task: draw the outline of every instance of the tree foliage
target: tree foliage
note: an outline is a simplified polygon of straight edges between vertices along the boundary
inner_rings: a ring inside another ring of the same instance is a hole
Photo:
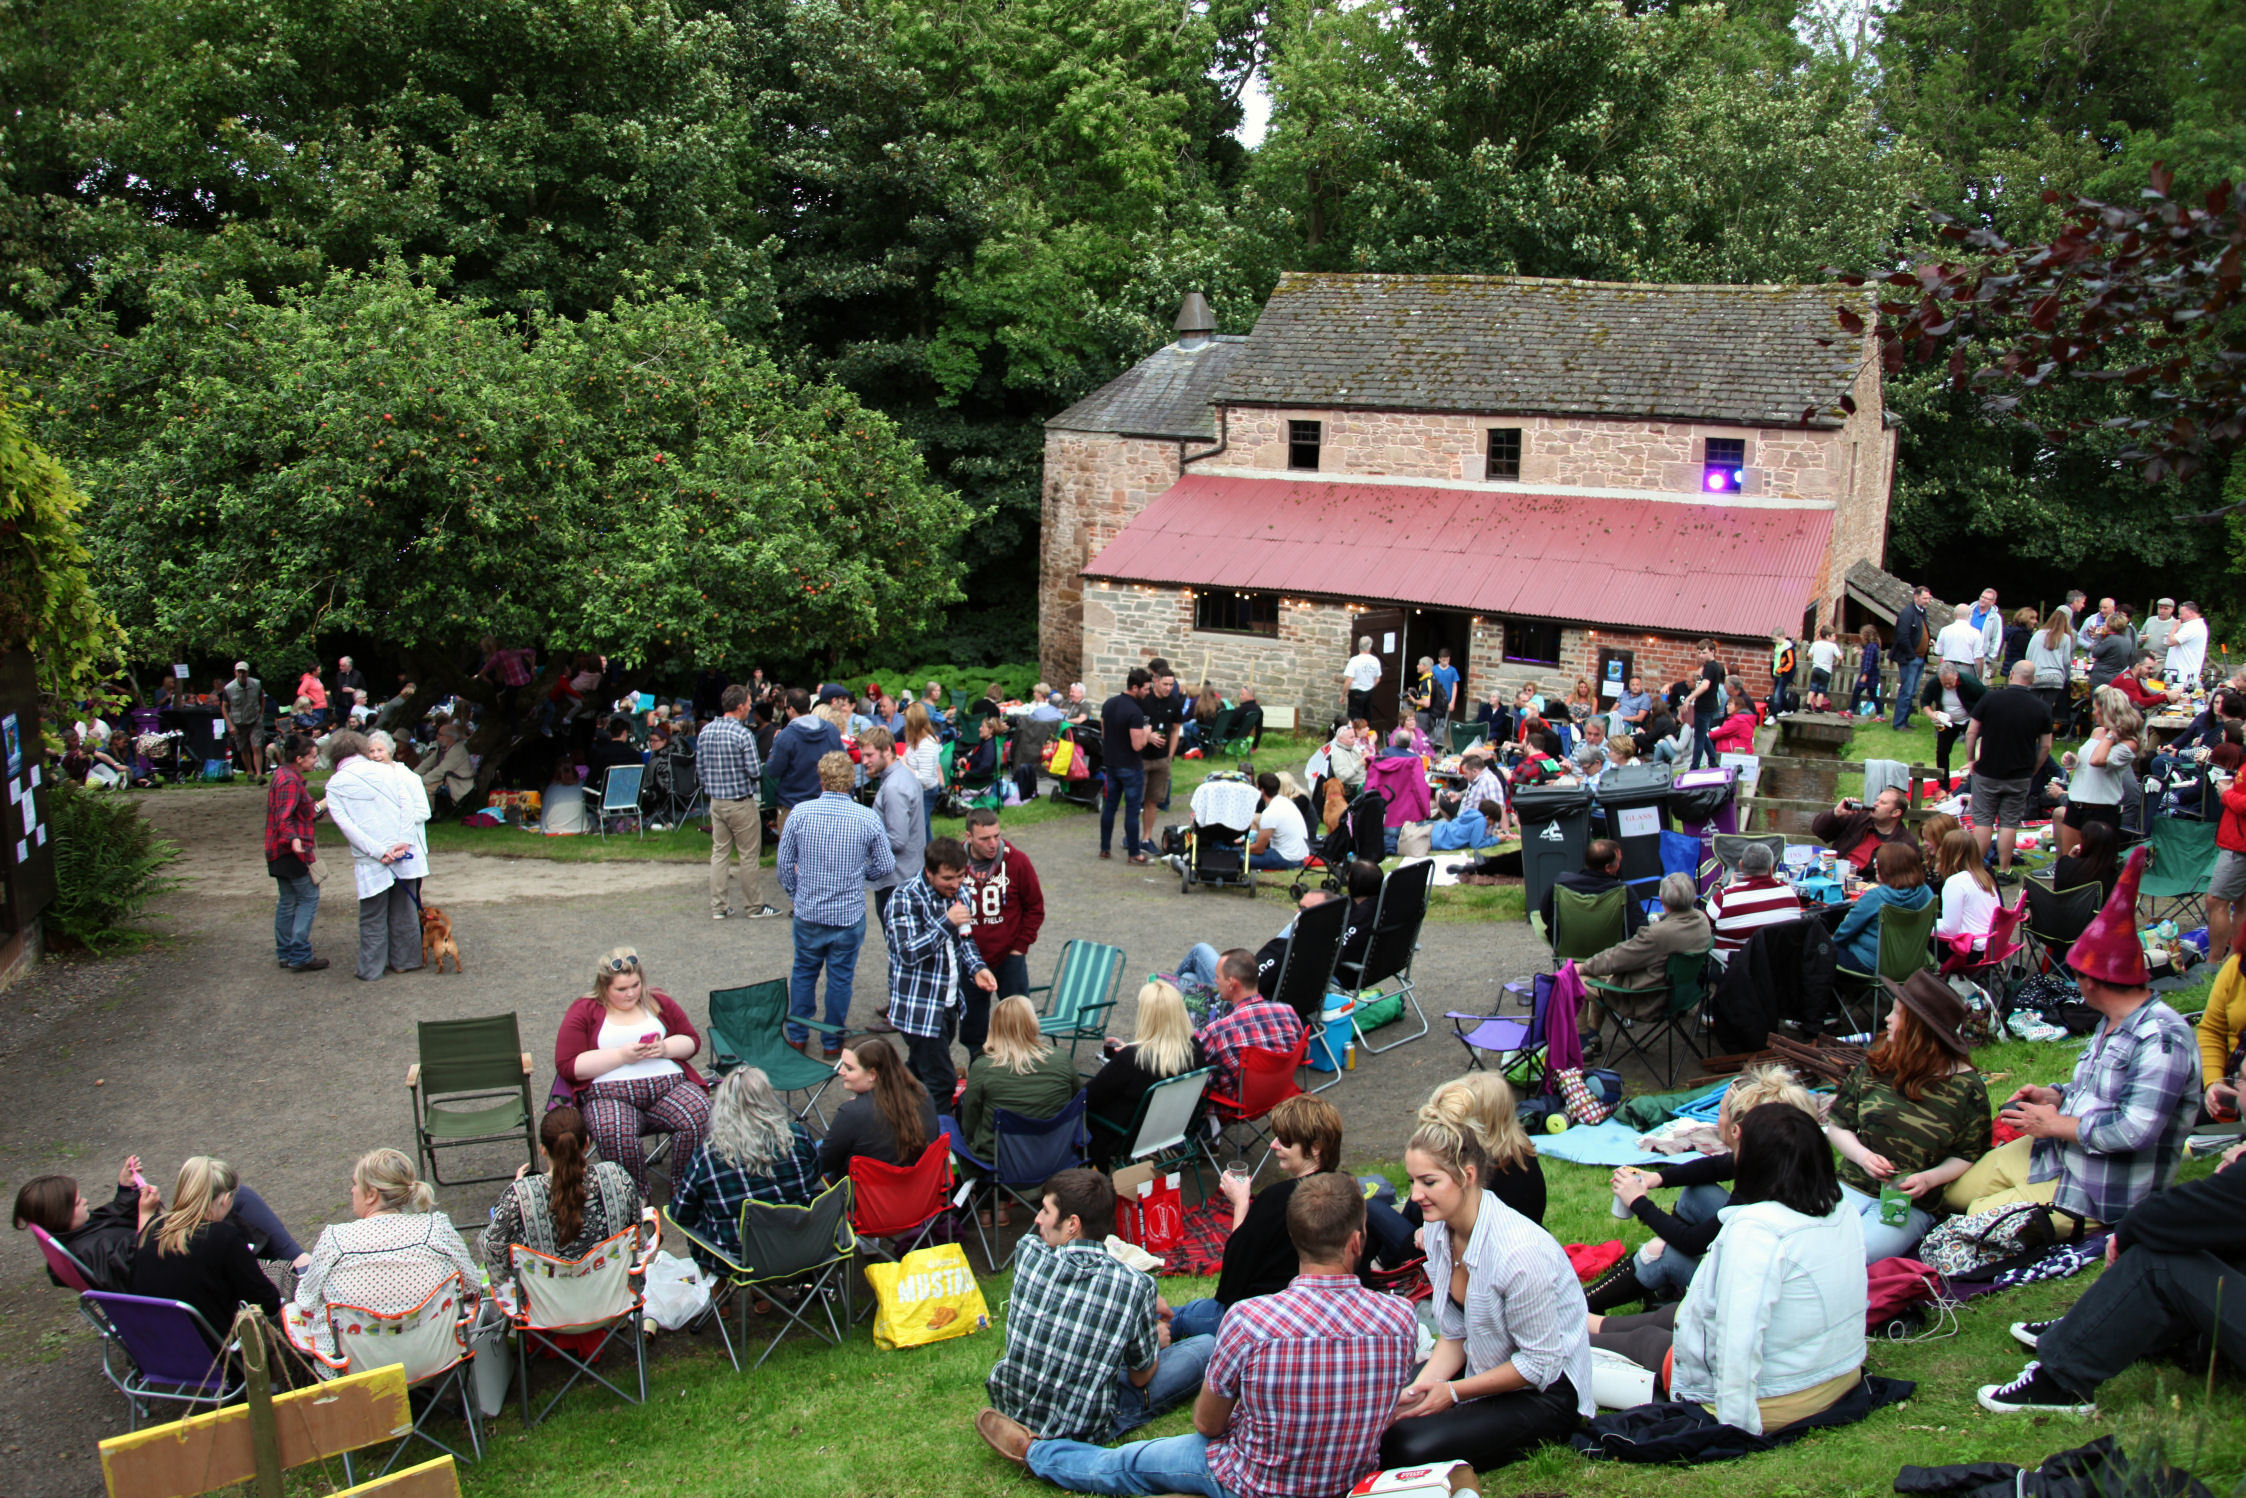
[[[89,555],[81,536],[79,516],[87,500],[58,461],[29,436],[21,407],[0,400],[0,651],[27,650],[33,658],[40,688],[53,713],[90,695],[115,666],[126,640],[116,619],[96,595],[89,576]]]

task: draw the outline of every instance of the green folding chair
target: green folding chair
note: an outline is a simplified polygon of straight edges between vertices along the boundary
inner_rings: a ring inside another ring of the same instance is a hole
[[[2157,816],[2151,820],[2149,858],[2139,882],[2139,901],[2149,920],[2158,900],[2177,901],[2177,908],[2165,912],[2184,927],[2206,922],[2205,896],[2211,882],[2218,853],[2215,837],[2218,823]]]
[[[1079,1041],[1103,1041],[1110,1012],[1116,1004],[1125,958],[1123,949],[1079,938],[1066,942],[1050,983],[1029,989],[1029,997],[1045,996],[1039,1007],[1040,1032],[1049,1042],[1068,1042],[1072,1064]]]
[[[514,1171],[444,1181],[438,1169],[438,1151],[522,1139],[531,1168],[538,1168],[531,1091],[532,1057],[520,1047],[516,1014],[510,1012],[480,1018],[422,1021],[417,1025],[417,1061],[406,1071],[418,1157],[427,1178],[435,1185],[448,1186],[514,1179]]]
[[[1603,1064],[1618,1068],[1623,1055],[1635,1054],[1664,1088],[1676,1085],[1678,1040],[1697,1062],[1705,1057],[1691,1031],[1694,1017],[1708,990],[1706,975],[1712,947],[1699,952],[1670,956],[1664,964],[1664,987],[1660,990],[1630,990],[1594,977],[1583,979],[1594,1000],[1613,1022],[1617,1049],[1609,1052]],[[1662,1013],[1651,1018],[1633,1021],[1622,1018],[1609,1002],[1610,997],[1640,997],[1649,992],[1662,992],[1666,1000]],[[1656,1070],[1650,1048],[1656,1039],[1662,1042],[1666,1066]]]
[[[1882,1015],[1880,977],[1902,984],[1914,973],[1934,967],[1932,937],[1942,909],[1938,897],[1914,912],[1891,903],[1882,905],[1879,914],[1879,959],[1876,973],[1836,965],[1836,979],[1850,979],[1865,1004],[1861,1010],[1851,1007],[1849,996],[1836,981],[1835,1000],[1853,1033],[1874,1035]]]
[[[1458,754],[1480,739],[1487,737],[1487,730],[1479,722],[1465,722],[1453,721],[1448,726],[1448,746],[1451,753]]]
[[[1593,896],[1561,887],[1554,889],[1553,930],[1551,940],[1555,968],[1568,961],[1587,958],[1619,944],[1625,939],[1627,906],[1630,893],[1627,887],[1618,887]]]
[[[682,1238],[719,1284],[719,1295],[730,1294],[737,1304],[739,1342],[727,1326],[723,1306],[713,1298],[713,1318],[735,1371],[741,1371],[741,1354],[751,1347],[749,1312],[760,1292],[768,1291],[777,1324],[766,1324],[773,1337],[751,1368],[761,1367],[794,1326],[839,1347],[851,1322],[850,1271],[858,1244],[850,1223],[854,1186],[846,1177],[805,1206],[744,1201],[738,1221],[740,1260],[680,1224],[664,1210],[664,1236]],[[838,1321],[832,1302],[839,1295],[843,1313]]]
[[[777,1092],[808,1094],[795,1116],[800,1121],[817,1116],[822,1133],[826,1122],[817,1111],[820,1096],[836,1077],[834,1065],[807,1056],[786,1043],[783,1026],[787,1019],[789,987],[784,978],[741,987],[709,991],[709,1032],[714,1070],[721,1076],[746,1065],[763,1070]],[[844,1030],[807,1016],[797,1022],[840,1043]]]

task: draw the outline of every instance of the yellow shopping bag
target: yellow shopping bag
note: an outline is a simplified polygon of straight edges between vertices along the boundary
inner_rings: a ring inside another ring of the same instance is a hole
[[[1067,779],[1076,748],[1072,741],[1062,740],[1053,745],[1047,765],[1048,772],[1058,778]]]
[[[964,1252],[959,1244],[947,1244],[911,1251],[898,1263],[875,1263],[864,1271],[878,1298],[873,1333],[876,1346],[885,1349],[926,1345],[984,1330],[990,1325],[989,1311]]]

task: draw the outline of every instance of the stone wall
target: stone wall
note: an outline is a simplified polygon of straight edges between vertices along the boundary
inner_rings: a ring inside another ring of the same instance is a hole
[[[1049,430],[1045,448],[1039,593],[1039,655],[1041,676],[1059,684],[1084,678],[1084,584],[1080,571],[1149,500],[1170,486],[1178,476],[1180,446],[1177,442]]]

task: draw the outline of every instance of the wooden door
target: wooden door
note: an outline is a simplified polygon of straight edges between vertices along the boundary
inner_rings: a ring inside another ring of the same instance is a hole
[[[1384,734],[1397,726],[1406,669],[1409,662],[1405,612],[1399,608],[1366,611],[1356,616],[1356,633],[1359,638],[1371,636],[1373,652],[1381,661],[1382,673],[1372,695],[1371,724]]]

